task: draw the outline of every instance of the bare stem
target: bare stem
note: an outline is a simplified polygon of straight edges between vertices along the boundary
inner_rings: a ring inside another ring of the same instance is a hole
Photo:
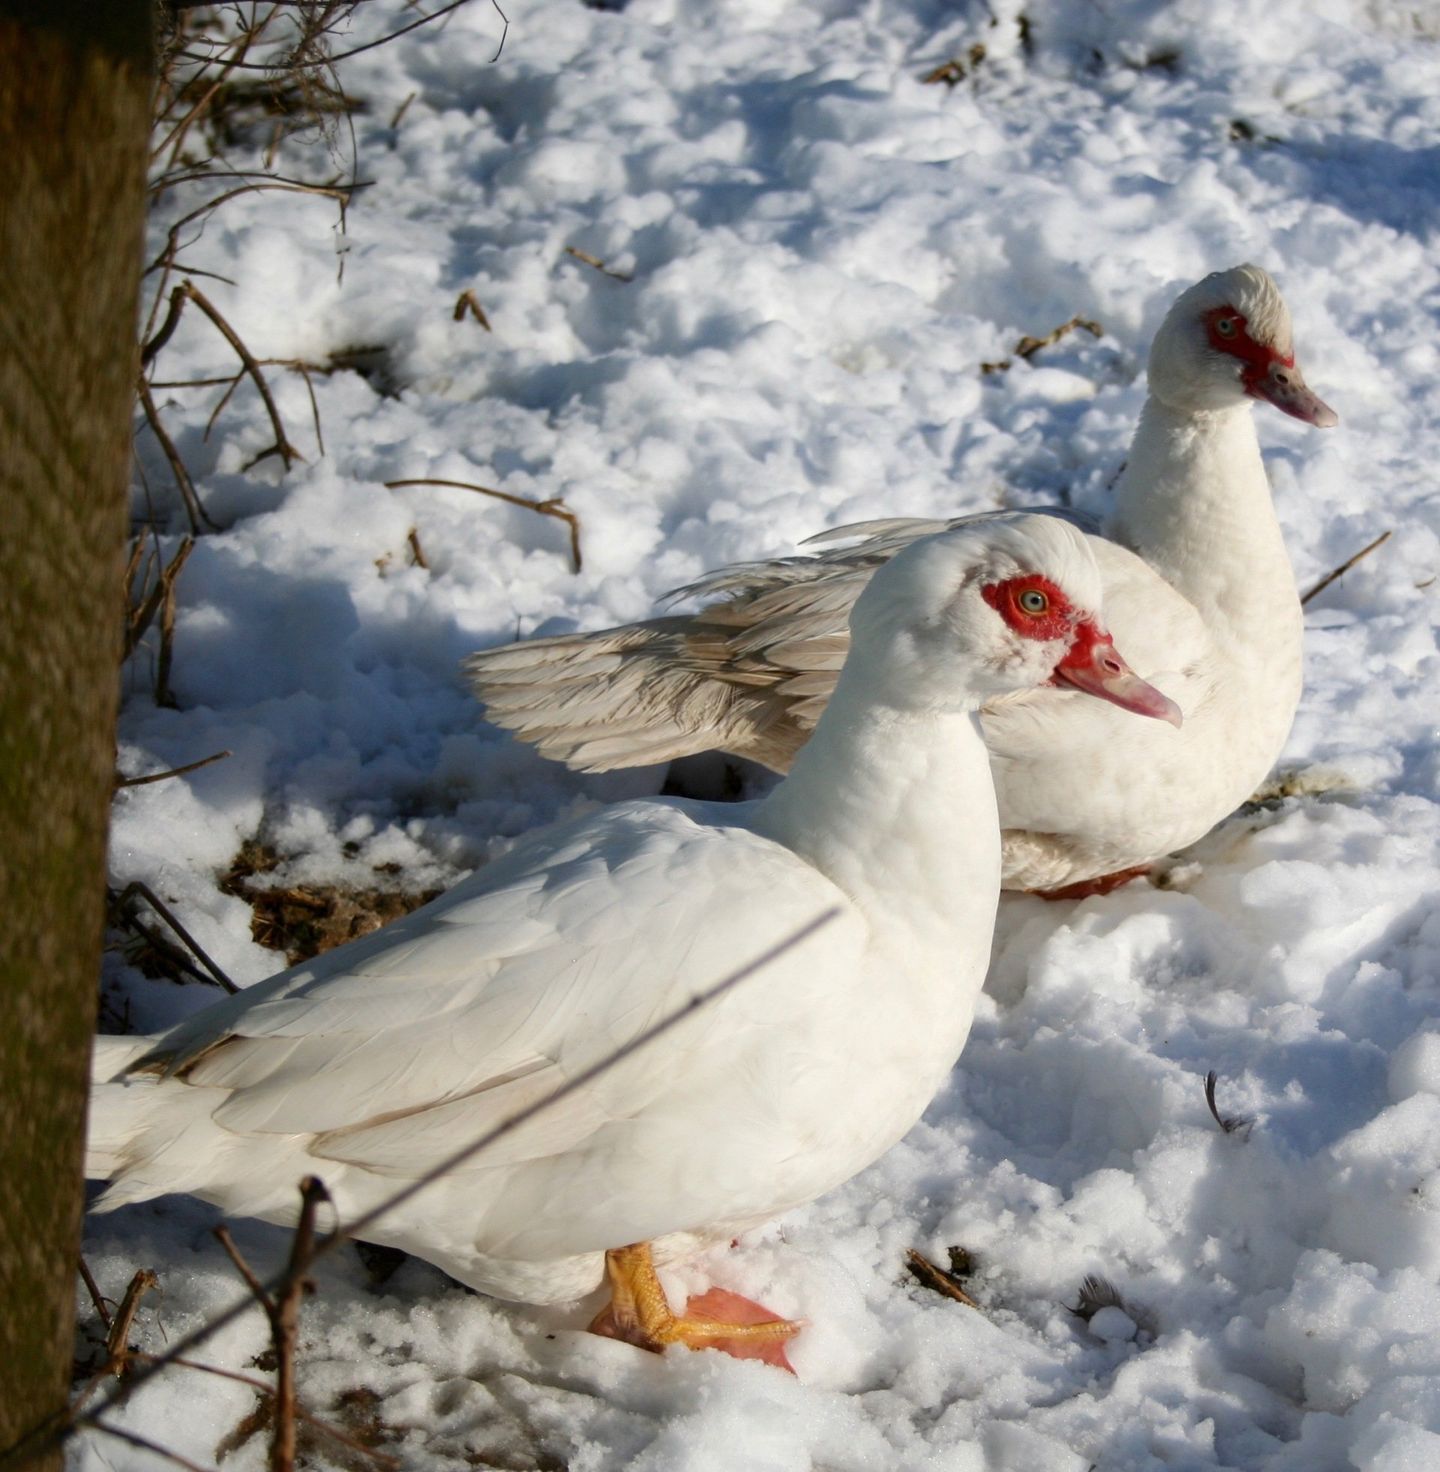
[[[163,426],[148,385],[142,373],[138,381],[138,397],[147,421],[168,462],[189,516],[192,532],[198,536],[202,520],[211,530],[218,530],[217,526],[209,517],[200,501],[188,471],[176,447]]]
[[[162,901],[142,881],[133,881],[114,899],[114,906],[123,913],[132,897],[139,895],[164,920],[205,967],[215,982],[231,995],[240,990],[217,965]]]
[[[1330,572],[1301,597],[1302,606],[1307,604],[1326,588],[1336,581],[1360,561],[1388,540],[1393,534],[1391,530],[1387,530],[1377,538]]]
[[[560,497],[538,501],[475,484],[448,479],[420,478],[390,481],[383,483],[389,488],[426,485],[456,488],[473,491],[565,522],[569,528],[573,572],[578,574],[582,567],[580,540],[580,523],[576,514],[567,508]]]

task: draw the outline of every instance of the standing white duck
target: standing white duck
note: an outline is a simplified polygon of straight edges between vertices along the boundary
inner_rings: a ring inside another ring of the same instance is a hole
[[[1102,892],[1199,837],[1251,795],[1270,770],[1288,735],[1301,689],[1301,612],[1249,410],[1257,397],[1317,427],[1338,419],[1306,386],[1294,360],[1289,312],[1271,277],[1257,266],[1243,265],[1207,277],[1180,295],[1157,333],[1149,359],[1149,393],[1104,533],[1089,538],[1103,578],[1109,626],[1137,669],[1174,699],[1187,716],[1183,730],[1133,721],[1053,687],[1027,691],[987,705],[982,726],[992,757],[1004,841],[1004,886],[1066,896]],[[538,639],[480,652],[466,664],[489,719],[579,770],[604,770],[720,748],[784,772],[814,728],[845,655],[847,610],[874,571],[903,545],[959,521],[894,520],[841,528],[811,540],[865,539],[837,550],[722,570],[681,591],[724,598],[700,611],[591,634]]]
[[[293,1221],[297,1180],[321,1173],[344,1219],[354,1219],[464,1145],[678,1011],[701,989],[833,909],[837,916],[755,976],[378,1220],[364,1235],[420,1255],[482,1292],[533,1303],[575,1299],[610,1275],[614,1301],[596,1326],[653,1348],[671,1342],[778,1348],[798,1325],[725,1323],[709,1296],[677,1318],[657,1285],[649,1243],[663,1260],[701,1239],[725,1238],[829,1191],[869,1164],[914,1124],[962,1049],[986,967],[998,890],[999,844],[993,789],[975,712],[981,702],[1052,678],[1144,714],[1178,720],[1172,704],[1123,665],[1100,622],[1100,581],[1083,535],[1055,518],[1008,515],[915,543],[876,576],[852,610],[852,653],[822,721],[787,779],[761,801],[741,805],[659,800],[618,804],[532,838],[424,908],[370,936],[279,974],[155,1037],[98,1039],[88,1171],[113,1180],[101,1208],[184,1190],[238,1214]]]

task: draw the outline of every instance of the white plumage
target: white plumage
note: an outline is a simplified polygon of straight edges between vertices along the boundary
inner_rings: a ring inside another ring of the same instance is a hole
[[[1248,264],[1207,277],[1179,296],[1157,335],[1149,361],[1149,394],[1104,534],[1088,538],[1103,578],[1109,627],[1137,670],[1171,696],[1186,714],[1183,730],[1128,719],[1118,711],[1048,687],[1022,693],[986,709],[983,731],[992,756],[1004,837],[1004,884],[1011,888],[1053,889],[1136,868],[1197,839],[1256,790],[1280,753],[1299,699],[1302,617],[1249,410],[1257,397],[1317,426],[1336,422],[1294,367],[1288,309],[1269,275]],[[861,539],[818,555],[724,569],[683,590],[718,599],[702,611],[596,633],[522,642],[471,656],[467,668],[491,720],[533,743],[543,754],[589,771],[652,762],[709,749],[726,749],[784,772],[814,728],[845,656],[847,611],[876,568],[909,542],[961,521],[892,520],[839,529],[812,540]]]
[[[962,1047],[985,970],[998,887],[999,845],[993,791],[974,712],[980,701],[1060,673],[1132,708],[1166,716],[1164,700],[1132,676],[1096,636],[1100,582],[1083,536],[1057,519],[1007,516],[914,544],[887,566],[854,607],[852,655],[824,719],[789,777],[761,802],[739,805],[657,801],[616,805],[534,837],[434,902],[375,934],[284,972],[150,1039],[101,1038],[96,1058],[89,1169],[113,1180],[101,1208],[172,1191],[192,1191],[233,1213],[292,1221],[299,1177],[319,1173],[348,1220],[683,1006],[692,995],[832,908],[839,916],[755,977],[386,1216],[366,1235],[422,1255],[483,1292],[530,1301],[571,1300],[600,1282],[605,1250],[658,1239],[663,1257],[702,1237],[727,1236],[836,1186],[877,1157],[917,1119]],[[1007,579],[1043,573],[1069,597],[1076,614],[1037,635],[991,601]]]

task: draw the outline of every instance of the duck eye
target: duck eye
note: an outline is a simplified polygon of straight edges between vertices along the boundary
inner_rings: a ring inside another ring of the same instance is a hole
[[[1227,339],[1233,338],[1237,330],[1237,323],[1235,317],[1223,317],[1216,320],[1215,329],[1220,336]]]
[[[1041,591],[1033,588],[1022,591],[1018,596],[1017,600],[1021,610],[1030,615],[1037,616],[1046,612],[1049,607],[1049,598]]]

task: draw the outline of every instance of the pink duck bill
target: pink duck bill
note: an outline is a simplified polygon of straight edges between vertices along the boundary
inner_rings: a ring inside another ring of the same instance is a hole
[[[1116,649],[1108,633],[1087,622],[1082,624],[1071,650],[1056,668],[1050,683],[1069,686],[1109,702],[1125,710],[1165,721],[1177,728],[1181,728],[1183,717],[1179,706],[1155,687],[1136,675]]]

